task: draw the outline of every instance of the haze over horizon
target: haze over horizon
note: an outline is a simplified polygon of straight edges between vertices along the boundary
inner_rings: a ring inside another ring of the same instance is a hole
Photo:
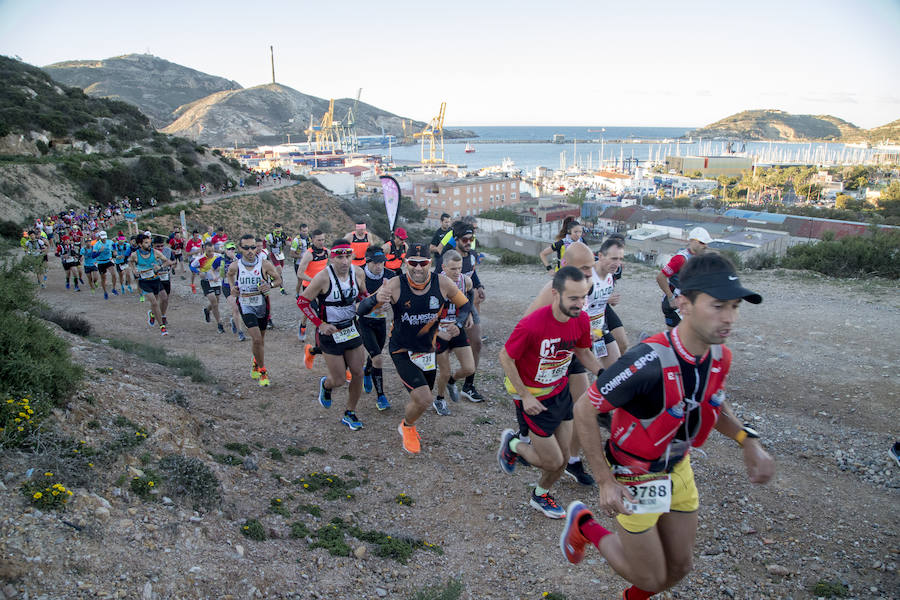
[[[698,127],[747,109],[778,109],[801,114],[829,114],[868,129],[900,118],[900,1],[875,0],[854,4],[837,0],[782,2],[760,0],[752,5],[689,0],[678,5],[652,0],[631,7],[618,2],[575,2],[552,12],[546,3],[525,1],[510,5],[462,0],[451,6],[426,6],[406,0],[372,3],[353,0],[341,4],[340,13],[323,3],[254,12],[235,0],[187,3],[164,0],[151,5],[104,1],[0,0],[0,52],[38,66],[69,60],[96,60],[132,53],[146,53],[250,87],[271,81],[269,45],[275,46],[276,82],[322,98],[354,97],[362,87],[362,101],[403,116],[428,122],[447,101],[446,127],[505,125]]]

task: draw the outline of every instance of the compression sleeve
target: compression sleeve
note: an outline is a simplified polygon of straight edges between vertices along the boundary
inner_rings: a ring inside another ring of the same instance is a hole
[[[297,304],[303,314],[317,327],[322,326],[322,321],[312,308],[309,300],[302,295],[297,299]]]
[[[362,316],[369,314],[373,310],[380,304],[377,300],[377,298],[374,294],[367,297],[357,304],[357,315]]]
[[[461,290],[457,290],[453,297],[449,299],[457,306],[456,319],[456,324],[460,329],[464,328],[467,318],[472,313],[473,305],[468,299],[466,295]]]

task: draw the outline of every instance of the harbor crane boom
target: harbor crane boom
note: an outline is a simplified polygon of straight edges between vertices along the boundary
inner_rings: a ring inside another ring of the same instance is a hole
[[[443,124],[444,120],[446,106],[446,102],[442,102],[440,108],[439,114],[435,117],[425,126],[421,132],[414,133],[413,138],[421,140],[421,160],[422,164],[431,165],[444,164]],[[429,156],[426,160],[425,153],[425,145],[427,139],[429,146]],[[439,144],[439,149],[436,153],[436,145]]]

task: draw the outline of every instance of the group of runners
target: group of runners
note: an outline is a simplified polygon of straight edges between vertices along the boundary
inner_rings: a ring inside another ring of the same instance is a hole
[[[581,241],[582,227],[575,221],[565,221],[557,241],[540,256],[552,277],[526,310],[499,352],[505,387],[513,399],[516,427],[503,430],[496,458],[503,473],[513,474],[518,467],[535,467],[541,474],[527,502],[545,516],[566,520],[559,540],[562,553],[571,563],[581,562],[587,545],[594,545],[614,570],[633,585],[623,592],[624,599],[647,598],[678,583],[690,570],[700,502],[690,463],[690,450],[702,446],[713,429],[734,440],[741,449],[751,482],[764,483],[773,476],[774,462],[761,445],[758,433],[737,419],[725,398],[724,386],[732,355],[724,343],[734,326],[742,300],[757,305],[763,298],[742,286],[733,265],[720,254],[706,251],[711,236],[702,227],[691,231],[689,245],[664,266],[656,279],[663,293],[662,308],[667,330],[631,345],[614,307],[622,300],[614,287],[621,276],[626,242],[620,235],[609,236],[595,253]],[[485,400],[474,385],[482,349],[480,314],[486,291],[477,273],[476,224],[472,218],[454,222],[445,214],[430,243],[409,243],[406,230],[398,227],[384,244],[376,244],[364,222],[326,246],[326,233],[303,226],[291,237],[278,223],[262,238],[248,233],[231,242],[221,228],[206,237],[195,231],[188,241],[142,233],[129,240],[99,230],[89,252],[106,295],[106,273],[112,268],[113,293],[134,281],[151,305],[146,319],[166,336],[166,313],[173,269],[188,262],[193,292],[198,278],[207,301],[203,317],[224,331],[219,295],[226,297],[234,333],[252,339],[250,375],[263,387],[271,384],[265,362],[264,335],[271,324],[270,293],[284,293],[284,262],[292,260],[296,281],[295,294],[300,314],[298,333],[307,369],[322,355],[327,371],[319,380],[317,402],[330,409],[337,389],[348,387],[341,422],[354,432],[365,426],[357,413],[362,393],[373,393],[378,411],[391,408],[384,386],[384,348],[409,396],[397,428],[403,450],[418,455],[423,445],[416,426],[429,408],[444,417],[458,399]],[[564,473],[595,493],[596,513],[576,499],[565,510],[550,490]],[[66,257],[87,257],[68,231],[60,240],[65,277],[83,283],[79,264],[67,266]],[[40,247],[40,236],[29,233],[29,249]],[[607,528],[599,523],[602,517],[613,519]]]

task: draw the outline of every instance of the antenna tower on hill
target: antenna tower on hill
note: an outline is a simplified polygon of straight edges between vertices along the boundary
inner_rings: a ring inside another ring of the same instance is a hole
[[[276,83],[275,77],[274,62],[274,51],[273,46],[270,45],[270,54],[271,64],[272,80],[272,84]]]

